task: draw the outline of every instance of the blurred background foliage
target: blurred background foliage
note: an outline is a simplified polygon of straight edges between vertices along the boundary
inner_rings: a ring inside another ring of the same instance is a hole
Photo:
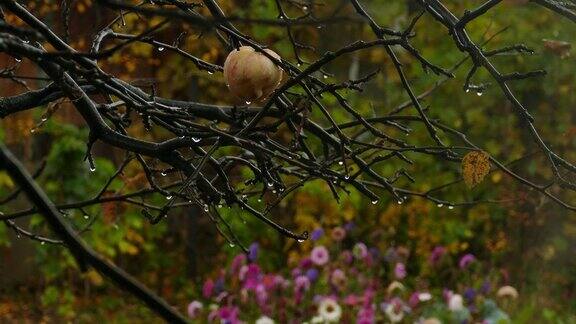
[[[576,263],[575,259],[576,215],[535,194],[498,171],[492,171],[478,187],[467,189],[463,183],[438,191],[437,196],[455,202],[478,200],[486,203],[448,208],[415,197],[400,205],[384,196],[374,205],[354,191],[337,202],[324,182],[310,182],[277,206],[274,219],[294,230],[310,230],[354,223],[356,234],[383,250],[389,247],[406,247],[411,253],[406,267],[411,276],[446,286],[451,284],[425,265],[434,246],[444,245],[454,257],[471,252],[500,275],[502,283],[516,286],[521,295],[511,316],[530,324],[537,318],[548,322],[567,323],[576,321]],[[95,249],[134,275],[181,310],[200,292],[202,279],[213,274],[240,250],[219,236],[209,218],[199,209],[180,209],[155,226],[148,223],[138,207],[112,202],[66,214],[69,220]],[[143,306],[92,271],[80,276],[72,257],[60,246],[25,240],[0,223],[0,320],[89,322],[108,319],[118,323],[151,322],[153,317]],[[536,119],[538,128],[554,148],[571,161],[576,161],[575,58],[547,49],[545,40],[575,41],[576,26],[541,8],[506,0],[500,7],[483,16],[468,27],[471,37],[490,50],[520,42],[537,51],[534,56],[507,55],[493,58],[501,71],[524,71],[543,68],[549,72],[545,78],[514,82],[514,90]],[[56,203],[68,203],[93,197],[112,174],[125,153],[98,145],[95,171],[91,173],[84,159],[88,131],[70,105],[63,102],[46,117],[46,108],[22,113],[1,120],[0,136],[34,170],[46,159],[46,169],[37,180]],[[471,140],[502,161],[516,161],[510,168],[532,179],[547,179],[544,156],[536,154],[536,146],[527,138],[507,102],[493,83],[484,93],[465,93],[461,87],[471,62],[466,62],[454,72],[458,78],[447,80],[423,72],[422,67],[402,51],[398,52],[417,94],[441,84],[423,102],[433,116],[453,128],[464,131]],[[234,104],[220,73],[210,74],[198,70],[193,63],[175,54],[137,42],[101,63],[123,79],[155,87],[159,96],[219,104]],[[335,82],[356,78],[380,68],[380,73],[361,93],[347,92],[346,97],[362,114],[385,114],[408,99],[383,48],[375,48],[340,58],[326,68],[326,78]],[[278,270],[310,250],[310,243],[287,240],[237,208],[221,211],[243,243],[260,242],[263,267]],[[369,27],[352,22],[293,28],[297,41],[315,46],[319,51],[299,50],[302,59],[312,61],[320,54],[358,39],[371,40]],[[415,28],[414,46],[429,60],[446,68],[454,67],[463,58],[441,26],[425,15]],[[188,34],[181,48],[207,61],[222,64],[227,54],[213,33],[201,33],[188,25],[175,22],[154,37],[171,44],[182,30]],[[403,166],[415,176],[415,184],[402,184],[421,192],[461,178],[460,165],[424,156],[408,155],[416,163]],[[93,32],[108,22],[110,13],[95,6],[91,0],[73,0],[71,44],[86,51]],[[398,29],[406,26],[418,10],[411,1],[370,0],[363,3],[380,24]],[[286,61],[297,62],[284,28],[237,22],[239,29],[278,52]],[[226,14],[242,17],[275,19],[278,14],[274,1],[264,0],[219,1]],[[119,180],[114,181],[108,194],[126,193],[146,188],[147,184],[141,169],[133,162]],[[63,34],[58,1],[29,1],[28,7]],[[136,34],[160,22],[160,18],[144,20],[133,14],[125,14],[126,24],[112,27],[117,31]],[[314,6],[315,16],[324,17],[339,9],[338,15],[354,16],[352,7],[344,1],[327,0]],[[37,233],[51,236],[41,217],[37,215],[17,222]],[[149,132],[136,123],[128,133],[156,141],[170,136],[155,129]],[[482,1],[450,1],[444,1],[455,13],[479,5]],[[6,174],[0,171],[0,197],[14,190],[14,184]],[[412,143],[427,143],[427,134],[416,126],[406,137]],[[0,95],[10,95],[25,90],[3,80]],[[384,175],[390,175],[401,162],[389,160],[379,168]],[[286,2],[286,11],[293,16],[302,15],[302,10]],[[475,76],[475,83],[492,82],[482,71]],[[19,68],[30,73],[39,73],[24,60]],[[346,120],[345,112],[331,111],[338,122]],[[230,175],[241,183],[247,169]],[[27,209],[25,198],[10,208]],[[272,198],[266,196],[252,204],[263,204]],[[4,66],[14,64],[13,60],[2,57]],[[169,183],[173,175],[167,175],[162,182]],[[160,202],[163,197],[149,197]],[[280,130],[276,136],[287,136]]]

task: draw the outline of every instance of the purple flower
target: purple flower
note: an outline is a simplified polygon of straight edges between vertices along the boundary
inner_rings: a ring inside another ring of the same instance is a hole
[[[311,282],[313,282],[317,280],[319,275],[319,271],[317,269],[313,268],[307,270],[306,275]]]
[[[346,232],[348,232],[352,231],[354,229],[355,225],[353,222],[349,222],[344,225],[344,230],[345,228]]]
[[[430,256],[430,260],[429,258],[430,263],[435,264],[439,262],[443,255],[444,256],[446,254],[447,250],[445,247],[441,246],[436,246],[433,250]]]
[[[406,277],[407,272],[406,271],[405,266],[403,263],[399,262],[400,263],[396,263],[394,270],[395,277],[398,279],[402,279]]]
[[[466,254],[460,259],[459,263],[459,267],[462,269],[464,269],[466,268],[477,259],[471,254]]]
[[[219,277],[214,284],[213,290],[213,294],[217,295],[223,292],[224,290],[224,279],[223,277]]]
[[[329,253],[327,249],[323,246],[316,246],[311,252],[310,258],[313,263],[319,266],[325,265],[329,260]]]
[[[259,248],[259,244],[255,242],[250,245],[248,250],[248,254],[247,256],[249,261],[252,262],[256,262],[258,255]]]
[[[196,301],[193,301],[188,305],[187,310],[188,316],[193,319],[196,318],[203,307],[203,305],[201,302],[194,300]]]
[[[413,308],[417,306],[420,301],[419,296],[419,292],[413,292],[408,301],[408,304]]]
[[[205,282],[202,289],[202,293],[203,297],[207,299],[211,297],[213,293],[214,287],[214,283],[212,279],[209,279],[205,281]]]
[[[477,293],[476,292],[474,289],[469,287],[464,291],[463,296],[469,303],[473,301]]]
[[[480,292],[485,295],[488,294],[491,290],[491,282],[490,284],[489,280],[485,280],[482,285],[480,289]]]
[[[311,233],[311,237],[310,237],[312,241],[316,241],[320,239],[324,233],[324,230],[321,228],[317,228]]]

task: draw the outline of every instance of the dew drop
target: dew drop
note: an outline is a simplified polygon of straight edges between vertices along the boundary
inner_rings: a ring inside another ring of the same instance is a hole
[[[245,103],[248,105],[252,104],[251,103],[251,101],[246,101]]]
[[[21,237],[21,235],[19,234],[17,234],[17,238],[20,239]]]
[[[272,184],[274,183],[271,182],[267,183],[268,188],[269,187],[272,187],[274,185]]]
[[[29,43],[29,40],[23,40],[24,43],[27,44]]]
[[[378,200],[373,200],[371,203],[375,205],[376,204],[378,203]]]
[[[454,209],[454,206],[450,205],[449,207],[448,205],[448,209],[452,209],[450,210]]]
[[[206,203],[204,206],[204,211],[207,212],[209,211],[209,207]]]
[[[15,61],[19,63],[20,62],[23,60],[20,58],[15,58]]]
[[[483,94],[483,92],[479,91],[478,93],[477,91],[477,96],[482,96]]]
[[[89,219],[89,216],[88,215],[84,215],[84,219]]]
[[[30,133],[35,133],[36,132],[36,128],[32,128],[30,131]]]
[[[299,63],[298,62],[297,67],[301,67],[301,64]]]
[[[164,47],[158,47],[158,51],[162,52],[163,50],[164,52]]]
[[[246,193],[245,195],[244,193],[242,196],[242,199],[246,199],[247,197]]]
[[[257,201],[259,202],[262,202],[262,199],[260,198],[259,197]]]
[[[96,171],[96,167],[93,165],[92,164],[89,168],[91,172],[95,172]]]
[[[339,161],[338,163],[339,165],[343,165],[345,163],[343,161]]]
[[[113,228],[116,230],[120,229],[119,228],[119,226],[115,223],[114,225],[113,223]]]
[[[171,200],[173,198],[170,194],[169,196],[166,196],[167,201],[168,200]]]
[[[229,247],[232,248],[236,247],[235,246],[235,244],[233,243],[229,243]]]
[[[43,241],[42,240],[41,245],[45,245],[45,242]]]
[[[399,200],[397,201],[398,205],[402,205],[403,204],[403,200]]]
[[[275,190],[276,189],[272,190],[272,193],[276,194],[278,192]]]
[[[303,6],[302,9],[303,11],[307,11],[308,10],[308,6]]]
[[[284,192],[285,189],[284,188],[280,188],[279,190],[280,192]]]
[[[208,71],[209,76],[210,75],[213,75],[215,73],[212,71]]]
[[[303,239],[297,239],[297,242],[302,243],[306,240]]]
[[[323,77],[324,79],[328,79],[328,75],[324,75]],[[321,28],[320,26],[319,28]]]
[[[349,175],[345,175],[344,178],[344,179],[349,180],[350,178],[350,176]]]
[[[444,206],[442,203],[438,203],[437,206],[438,207],[440,208]]]
[[[49,119],[46,117],[42,117],[41,120],[43,122],[45,122]]]
[[[192,140],[193,142],[197,143],[201,141],[201,140],[202,139],[193,137]]]
[[[464,91],[467,93],[471,92],[470,91],[470,89],[468,88]]]
[[[217,204],[219,205],[216,207],[221,208],[224,206],[222,204]]]
[[[161,174],[161,176],[165,177],[167,174],[165,171],[162,171]]]

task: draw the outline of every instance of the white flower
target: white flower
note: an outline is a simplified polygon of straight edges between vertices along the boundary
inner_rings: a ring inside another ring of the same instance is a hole
[[[450,298],[448,303],[448,307],[450,310],[455,312],[463,309],[464,308],[463,303],[463,299],[461,295],[459,294],[453,294]]]
[[[396,310],[396,307],[394,303],[388,303],[385,308],[385,312],[388,317],[390,321],[390,322],[395,323],[402,321],[403,317],[404,317],[404,313],[402,309],[400,309],[398,313]]]
[[[397,281],[393,281],[388,287],[387,289],[388,293],[391,293],[395,291],[396,290],[400,290],[400,291],[404,290],[404,285],[401,283]]]
[[[275,323],[274,320],[269,317],[265,316],[263,316],[256,320],[255,324],[273,324]]]
[[[422,293],[421,292],[418,296],[419,301],[423,302],[428,301],[432,299],[432,295],[430,293],[426,292]]]
[[[318,311],[319,316],[326,322],[338,322],[342,314],[342,309],[340,305],[330,298],[326,298],[320,303]]]
[[[510,286],[502,286],[502,287],[498,289],[497,294],[498,297],[511,297],[512,299],[516,299],[518,296],[518,292],[514,287]]]
[[[311,319],[310,323],[315,323],[313,324],[320,323],[324,323],[324,318],[320,316],[316,316]]]

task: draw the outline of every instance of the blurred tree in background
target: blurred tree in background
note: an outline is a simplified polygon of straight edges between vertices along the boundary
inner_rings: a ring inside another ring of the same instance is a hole
[[[431,266],[428,260],[439,245],[456,259],[468,254],[476,256],[498,284],[515,286],[521,294],[509,315],[520,322],[574,322],[576,281],[574,192],[576,151],[575,76],[571,47],[576,31],[573,1],[338,1],[334,0],[134,1],[35,1],[2,2],[3,19],[0,23],[0,138],[28,169],[74,231],[101,256],[128,272],[182,313],[189,301],[200,295],[205,278],[218,274],[223,266],[252,242],[259,242],[261,268],[273,271],[286,268],[309,253],[314,243],[302,240],[306,231],[347,227],[355,234],[341,243],[349,249],[361,240],[381,250],[407,251],[405,261],[411,284],[455,288],[460,278]],[[43,215],[37,213],[7,169],[0,171],[0,319],[4,321],[151,322],[152,312],[128,293],[115,287],[94,267],[82,273],[73,253],[66,249]],[[272,49],[281,56],[285,77],[279,91],[263,102],[243,103],[228,92],[221,70],[229,51],[240,44]],[[152,157],[96,137],[93,124],[64,90],[50,64],[70,73],[112,129],[133,139],[168,144],[181,158],[163,151]],[[496,79],[460,31],[464,26],[468,36],[501,75]],[[215,197],[200,177],[210,178],[221,196]],[[75,49],[75,53],[47,36],[44,25],[62,42]],[[329,133],[338,145],[327,145],[319,130]],[[28,21],[26,13],[39,18],[41,25]],[[506,88],[515,94],[521,108],[507,95]],[[97,63],[102,75],[90,68],[88,61]],[[463,19],[451,21],[444,9]],[[265,216],[276,224],[261,222]],[[271,114],[257,117],[268,108]]]

